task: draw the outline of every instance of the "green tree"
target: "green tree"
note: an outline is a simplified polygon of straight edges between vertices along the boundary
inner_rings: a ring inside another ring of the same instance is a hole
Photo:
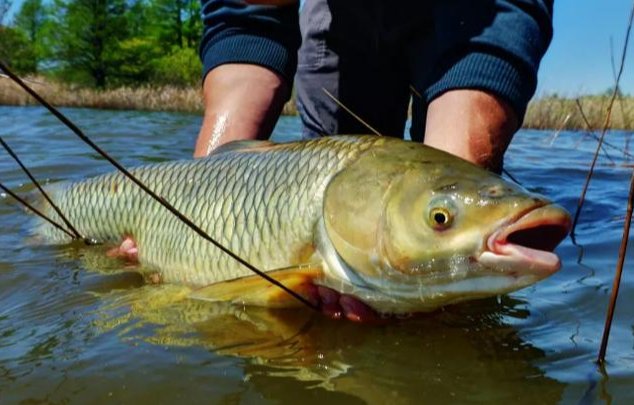
[[[34,50],[32,45],[25,34],[18,30],[8,27],[0,26],[0,59],[6,62],[17,74],[23,74],[34,73],[36,69],[35,62]]]
[[[62,76],[69,80],[89,83],[101,88],[107,84],[109,76],[117,71],[119,42],[127,38],[126,20],[125,16],[126,0],[61,0],[57,2],[57,26],[58,34],[56,40],[56,56],[62,68]]]
[[[150,0],[149,5],[149,12],[151,24],[148,34],[156,41],[169,49],[174,46],[181,48],[183,45],[183,13],[184,9],[183,4],[184,0]]]
[[[37,70],[38,66],[46,52],[43,42],[43,35],[48,15],[48,11],[43,4],[42,0],[25,0],[20,9],[15,16],[13,24],[15,28],[23,32],[28,39],[33,49],[33,55],[34,59],[33,64]]]
[[[202,28],[202,23],[200,17],[200,0],[150,0],[149,7],[149,12],[152,23],[152,30],[150,33],[162,46],[166,46],[182,48],[185,47],[193,48],[197,46]]]
[[[194,85],[200,83],[201,77],[202,66],[195,49],[189,48],[174,48],[172,52],[155,60],[153,64],[154,66],[152,78],[154,83],[181,86],[181,87]]]
[[[203,26],[201,15],[201,2],[197,0],[187,0],[187,15],[186,24],[184,30],[184,34],[186,39],[187,47],[197,49],[201,38]]]
[[[116,52],[113,53],[110,61],[117,67],[112,69],[109,80],[109,85],[134,85],[148,82],[154,73],[156,62],[165,52],[152,41],[146,38],[138,37],[132,37],[121,41],[117,45]]]
[[[148,37],[150,28],[152,24],[152,16],[149,9],[148,0],[128,0],[128,7],[126,14],[128,33],[131,37]]]
[[[36,43],[38,39],[40,30],[45,18],[42,0],[25,0],[15,17],[13,22],[13,26],[23,31],[32,43]]]
[[[10,31],[11,39],[0,45],[8,56],[10,44],[20,43],[21,54],[17,57],[13,51],[11,58],[18,61],[23,70],[33,71],[37,68],[50,71],[64,81],[97,86],[97,87],[142,84],[150,81],[163,84],[188,85],[199,81],[201,68],[196,52],[202,29],[199,0],[25,0],[15,19],[15,32]],[[0,5],[7,3],[12,0],[0,0]],[[32,58],[29,62],[24,58]]]

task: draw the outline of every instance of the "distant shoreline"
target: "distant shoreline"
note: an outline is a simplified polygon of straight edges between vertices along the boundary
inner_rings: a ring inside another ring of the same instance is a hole
[[[55,106],[121,110],[164,111],[203,114],[201,88],[193,87],[159,86],[127,87],[99,90],[54,82],[39,77],[31,79],[28,84]],[[587,130],[586,125],[574,98],[566,98],[555,96],[547,96],[533,100],[529,105],[522,128],[535,129],[564,129]],[[604,125],[606,109],[610,99],[609,95],[591,95],[578,97],[584,112],[593,130],[600,129]],[[613,107],[611,123],[611,129],[634,130],[634,96],[625,96],[617,99]],[[15,106],[35,105],[38,103],[7,78],[0,78],[0,105]],[[298,115],[295,103],[292,99],[284,107],[282,115]]]

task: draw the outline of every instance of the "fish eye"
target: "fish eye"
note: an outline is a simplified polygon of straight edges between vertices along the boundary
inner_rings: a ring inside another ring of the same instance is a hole
[[[453,218],[449,210],[443,207],[435,207],[430,210],[429,219],[432,226],[435,229],[441,230],[446,229],[452,225]]]

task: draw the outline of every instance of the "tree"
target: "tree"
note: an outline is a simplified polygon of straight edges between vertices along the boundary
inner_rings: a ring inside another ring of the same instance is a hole
[[[200,16],[200,0],[151,0],[149,7],[153,28],[151,33],[161,44],[181,48],[186,47],[193,48],[197,46],[202,29],[202,22]]]
[[[165,52],[152,41],[141,37],[133,37],[120,41],[117,45],[117,51],[112,54],[111,60],[116,68],[111,70],[108,82],[112,85],[133,85],[148,82],[152,76],[155,69],[156,62]]]
[[[35,72],[35,59],[33,47],[26,36],[21,31],[8,27],[0,26],[0,60],[6,61],[17,74],[26,74]]]
[[[187,85],[198,81],[201,67],[196,53],[202,29],[199,0],[25,0],[15,17],[15,27],[3,34],[8,40],[0,39],[0,47],[10,60],[17,61],[23,71],[33,72],[38,68],[49,71],[64,81],[100,87],[122,85],[134,85],[152,81],[164,84]],[[0,0],[0,5],[9,4],[11,0]]]
[[[191,48],[174,48],[172,52],[155,60],[153,66],[153,71],[152,78],[153,82],[160,84],[166,84],[184,87],[195,85],[200,82],[202,67],[196,51]]]
[[[128,33],[131,37],[147,37],[149,34],[149,29],[152,23],[148,5],[148,0],[128,0],[128,7],[126,14]]]
[[[29,40],[33,51],[33,60],[32,64],[36,70],[45,52],[43,44],[43,32],[47,19],[47,12],[41,0],[25,0],[15,17],[13,24],[15,28],[23,32]]]
[[[117,71],[116,58],[119,41],[124,40],[127,36],[125,13],[126,7],[126,0],[59,0],[58,5],[58,13],[60,17],[58,21],[57,56],[63,67],[63,75],[69,80],[72,76],[78,81],[90,82],[98,87],[103,87],[107,84],[108,76]]]
[[[187,47],[197,49],[199,44],[203,28],[201,13],[201,2],[197,0],[187,0],[188,4],[187,9],[188,14],[184,33],[187,43]]]
[[[21,30],[25,33],[32,43],[36,43],[38,39],[38,35],[45,18],[42,4],[42,0],[25,0],[14,19],[13,26]]]

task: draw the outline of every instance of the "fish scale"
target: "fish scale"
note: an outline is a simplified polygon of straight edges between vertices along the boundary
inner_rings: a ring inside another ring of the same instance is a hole
[[[153,164],[130,170],[134,175],[225,247],[265,271],[288,266],[305,246],[314,244],[314,228],[321,215],[323,194],[330,178],[380,138],[363,137],[328,137],[307,142],[274,145],[249,143],[242,149],[233,145],[204,159]],[[143,264],[160,270],[164,281],[200,285],[251,275],[250,271],[199,236],[120,173],[112,173],[81,181],[52,186],[48,192],[82,235],[104,242],[118,242],[126,235],[132,236],[139,248],[139,260]],[[69,237],[42,221],[35,230],[53,244],[67,242]],[[48,215],[56,218],[50,209]]]

